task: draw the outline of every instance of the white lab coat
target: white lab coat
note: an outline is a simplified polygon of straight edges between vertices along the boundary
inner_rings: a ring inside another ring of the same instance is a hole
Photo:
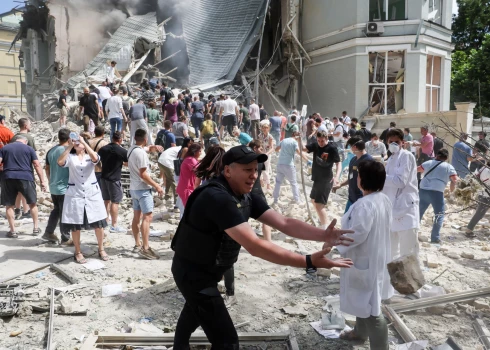
[[[78,224],[82,225],[84,221],[84,211],[86,211],[88,223],[93,223],[107,218],[106,208],[105,208],[100,189],[96,178],[94,169],[97,162],[93,163],[87,154],[81,162],[76,154],[70,154],[67,159],[64,167],[69,168],[69,173],[68,188],[65,194],[62,216],[62,223],[67,224]]]
[[[341,269],[340,282],[340,311],[362,318],[367,318],[371,316],[379,316],[381,312],[381,300],[389,299],[393,294],[393,289],[388,288],[390,280],[386,265],[391,260],[390,229],[392,218],[392,204],[385,194],[378,192],[366,196],[356,201],[342,219],[342,229],[356,231],[348,236],[355,240],[350,246],[336,246],[343,257],[352,259],[355,265],[347,269]]]
[[[391,155],[386,164],[386,178],[383,193],[387,195],[393,205],[393,217],[392,232],[396,232],[418,228],[419,226],[419,199],[417,175],[417,167],[415,158],[413,154],[406,150],[402,149],[398,152]]]

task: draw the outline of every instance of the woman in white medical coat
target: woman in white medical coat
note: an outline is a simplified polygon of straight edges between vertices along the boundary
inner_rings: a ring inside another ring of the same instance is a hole
[[[80,230],[85,230],[94,229],[98,241],[99,257],[106,262],[109,258],[104,249],[103,244],[104,233],[103,230],[107,225],[106,219],[107,215],[99,186],[94,172],[95,166],[99,161],[99,155],[88,146],[84,139],[81,137],[76,141],[69,139],[69,145],[64,152],[58,159],[58,166],[69,168],[69,177],[68,186],[65,196],[61,221],[66,229],[72,231],[72,238],[75,248],[74,260],[78,263],[82,264],[87,263],[80,249]]]
[[[386,265],[391,260],[390,231],[392,216],[392,203],[385,194],[381,193],[386,177],[385,167],[380,163],[375,161],[363,161],[358,166],[358,186],[363,193],[363,197],[353,204],[342,219],[342,229],[354,230],[354,234],[350,236],[355,241],[348,246],[336,247],[344,258],[351,258],[355,265],[348,269],[342,269],[340,277],[340,308],[342,312],[356,316],[356,326],[352,331],[342,333],[341,338],[347,340],[369,340],[371,349],[384,350],[389,350],[387,324],[381,312],[381,300],[388,299],[392,295],[383,295],[388,288],[384,288],[390,281]]]

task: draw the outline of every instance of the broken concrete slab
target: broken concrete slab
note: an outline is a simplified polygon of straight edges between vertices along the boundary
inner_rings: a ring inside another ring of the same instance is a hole
[[[470,259],[474,259],[475,257],[473,253],[467,252],[462,252],[461,255],[462,258]]]
[[[90,307],[92,296],[87,296],[72,298],[67,297],[63,296],[59,300],[61,306],[58,314],[73,315],[82,315],[86,314]]]
[[[287,306],[282,308],[282,310],[287,314],[291,316],[296,316],[305,317],[308,315],[308,311],[307,311],[303,308],[300,306]]]
[[[157,295],[160,294],[166,293],[173,289],[177,287],[175,281],[172,279],[167,279],[167,280],[160,284],[155,285],[150,288],[150,292]]]
[[[414,293],[422,287],[426,282],[416,255],[408,255],[395,260],[387,265],[391,280],[392,286],[400,293],[405,295]]]

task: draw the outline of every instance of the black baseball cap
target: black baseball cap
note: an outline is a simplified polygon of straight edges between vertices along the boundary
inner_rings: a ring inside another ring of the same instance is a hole
[[[227,151],[223,156],[223,165],[229,165],[233,163],[248,164],[256,160],[260,163],[264,163],[268,160],[268,156],[265,154],[258,154],[253,151],[251,147],[245,146],[235,146]]]

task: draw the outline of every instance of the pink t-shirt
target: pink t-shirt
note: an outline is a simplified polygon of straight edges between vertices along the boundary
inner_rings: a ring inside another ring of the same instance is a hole
[[[181,165],[181,170],[178,185],[176,191],[182,201],[184,206],[185,206],[189,197],[192,193],[194,191],[196,179],[196,175],[194,174],[194,170],[198,163],[198,160],[194,157],[188,157],[184,159]]]
[[[424,147],[420,147],[422,152],[430,157],[434,157],[434,153],[433,148],[434,148],[433,137],[431,134],[427,134],[420,139],[420,144],[427,143]]]

